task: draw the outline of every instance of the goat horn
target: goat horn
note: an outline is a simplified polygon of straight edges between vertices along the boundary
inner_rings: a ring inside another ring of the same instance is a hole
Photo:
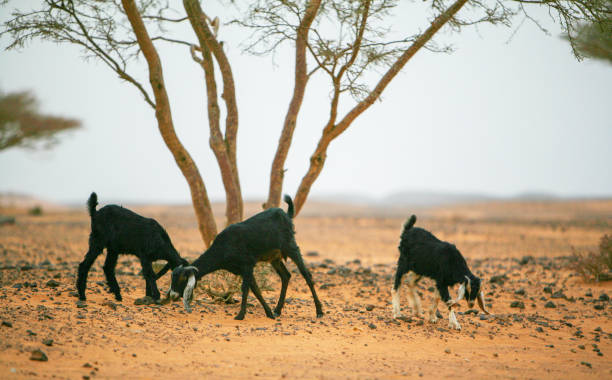
[[[490,314],[490,312],[486,310],[486,308],[484,302],[484,296],[482,291],[478,294],[478,298],[477,296],[479,306],[485,314]]]
[[[197,272],[195,273],[199,273],[199,271],[197,267],[193,266],[188,266],[183,268],[186,270],[191,269],[193,269]]]
[[[193,290],[196,284],[196,280],[194,274],[190,275],[186,286],[184,290],[183,297],[183,303],[185,308],[187,312],[191,312],[190,303],[192,299],[193,295]]]

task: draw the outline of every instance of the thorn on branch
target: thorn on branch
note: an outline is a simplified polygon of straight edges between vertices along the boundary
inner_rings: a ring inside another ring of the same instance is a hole
[[[212,33],[215,38],[217,37],[220,24],[219,18],[217,17],[215,17],[212,21],[203,11],[202,14],[207,22],[210,26],[212,29]]]
[[[199,58],[196,54],[196,51],[200,51],[201,53],[201,48],[195,45],[191,45],[190,48],[190,52],[193,60],[199,64],[202,65],[203,63],[203,59]]]

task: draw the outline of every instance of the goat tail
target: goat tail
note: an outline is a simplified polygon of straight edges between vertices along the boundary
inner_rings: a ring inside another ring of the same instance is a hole
[[[97,198],[97,194],[94,192],[92,192],[87,202],[87,203],[89,214],[92,220],[93,220],[94,216],[96,212],[96,207],[98,204]]]
[[[295,214],[295,211],[293,202],[290,196],[289,195],[285,195],[284,197],[284,201],[288,204],[288,208],[287,213],[290,218],[293,218]]]
[[[416,222],[417,217],[413,214],[406,222],[404,225],[404,230],[407,230],[413,227]]]

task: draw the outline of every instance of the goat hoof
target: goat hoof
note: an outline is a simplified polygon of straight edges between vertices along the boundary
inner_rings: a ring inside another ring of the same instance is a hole
[[[317,318],[320,318],[324,316],[324,313],[322,312],[317,312]]]
[[[134,305],[149,305],[155,303],[155,299],[154,301],[150,296],[144,296],[146,297],[136,299],[134,302]]]
[[[275,319],[275,314],[271,313],[269,314],[266,315],[266,316],[271,319]]]
[[[461,330],[461,327],[459,323],[449,323],[448,327],[451,329],[460,330]]]
[[[281,311],[279,310],[277,311],[276,309],[273,314],[275,318],[276,317],[280,317],[281,315]]]
[[[241,314],[237,315],[233,318],[236,320],[242,320],[244,319],[244,315],[239,315]]]

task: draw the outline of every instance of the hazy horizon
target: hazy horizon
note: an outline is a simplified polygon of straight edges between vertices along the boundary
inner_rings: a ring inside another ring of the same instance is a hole
[[[577,195],[562,196],[550,193],[525,192],[512,195],[498,195],[479,193],[443,192],[420,190],[407,190],[390,193],[382,196],[372,196],[362,193],[337,193],[317,194],[309,197],[309,201],[322,203],[387,207],[392,205],[411,206],[431,206],[467,204],[471,203],[516,201],[555,202],[590,200],[612,200],[612,195],[607,194]],[[90,193],[78,199],[54,200],[27,193],[10,191],[0,191],[0,204],[6,205],[6,197],[11,197],[27,199],[37,202],[47,203],[60,206],[79,207],[84,205]],[[191,199],[179,200],[169,200],[117,198],[100,199],[101,204],[157,205],[191,205]],[[263,196],[254,197],[244,196],[244,203],[260,203],[266,200]],[[225,204],[224,197],[215,198],[211,197],[211,203],[218,204]]]

